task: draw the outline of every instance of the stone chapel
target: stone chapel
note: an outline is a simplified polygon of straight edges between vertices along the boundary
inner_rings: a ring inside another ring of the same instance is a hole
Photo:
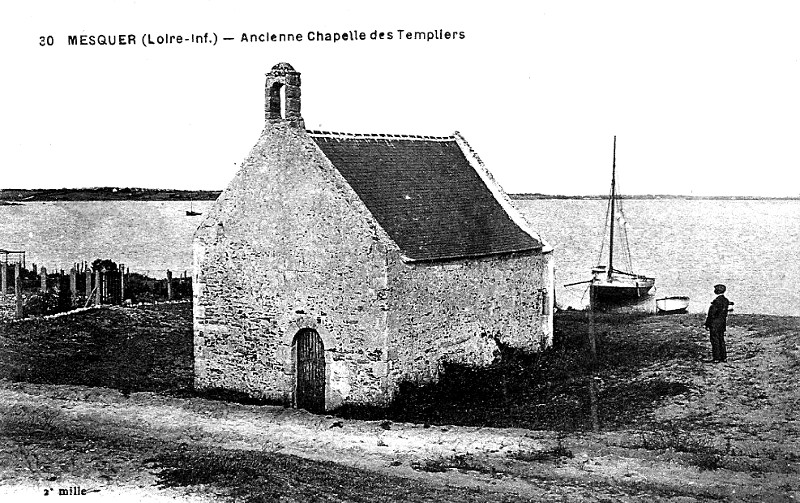
[[[288,64],[280,62],[266,76],[266,122],[263,132],[231,182],[206,214],[193,239],[195,387],[233,390],[316,412],[332,409],[346,403],[388,404],[404,380],[419,384],[435,381],[447,361],[486,366],[497,358],[500,345],[536,352],[553,344],[553,251],[526,222],[460,133],[447,136],[360,134],[306,130],[301,116],[301,75]]]

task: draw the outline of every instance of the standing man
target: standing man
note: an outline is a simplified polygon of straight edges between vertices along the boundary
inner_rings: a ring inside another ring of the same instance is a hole
[[[727,357],[724,337],[726,329],[726,323],[729,305],[733,304],[724,296],[726,289],[725,285],[719,284],[714,286],[714,292],[717,296],[712,302],[704,325],[706,329],[710,331],[710,338],[712,349],[712,354],[713,362],[725,362]]]

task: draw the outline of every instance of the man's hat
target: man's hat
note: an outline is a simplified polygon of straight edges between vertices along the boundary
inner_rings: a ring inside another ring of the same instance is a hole
[[[725,293],[726,289],[725,285],[721,284],[718,284],[714,286],[714,293],[717,294],[721,294]]]

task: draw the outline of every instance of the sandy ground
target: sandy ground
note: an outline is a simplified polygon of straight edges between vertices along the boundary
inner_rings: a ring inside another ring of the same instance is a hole
[[[197,398],[181,398],[148,392],[122,392],[107,388],[0,381],[0,493],[5,501],[49,498],[61,489],[80,487],[94,500],[165,501],[674,501],[797,501],[800,496],[800,396],[800,337],[796,319],[750,317],[729,328],[729,363],[715,365],[703,360],[667,359],[637,370],[636,383],[675,381],[686,386],[686,392],[661,398],[644,420],[608,431],[538,431],[529,429],[419,424],[348,419],[271,406],[240,405]],[[647,321],[637,331],[673,330],[674,321]],[[701,327],[682,334],[700,347],[707,344]],[[597,385],[601,391],[610,377],[599,374]]]

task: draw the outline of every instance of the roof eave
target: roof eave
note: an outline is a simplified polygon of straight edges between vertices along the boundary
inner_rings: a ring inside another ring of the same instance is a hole
[[[401,260],[406,263],[424,263],[443,262],[463,260],[470,260],[519,254],[548,253],[553,249],[545,249],[542,245],[534,247],[506,250],[494,252],[478,254],[445,256],[440,257],[418,258],[410,257],[404,254],[400,255]]]

